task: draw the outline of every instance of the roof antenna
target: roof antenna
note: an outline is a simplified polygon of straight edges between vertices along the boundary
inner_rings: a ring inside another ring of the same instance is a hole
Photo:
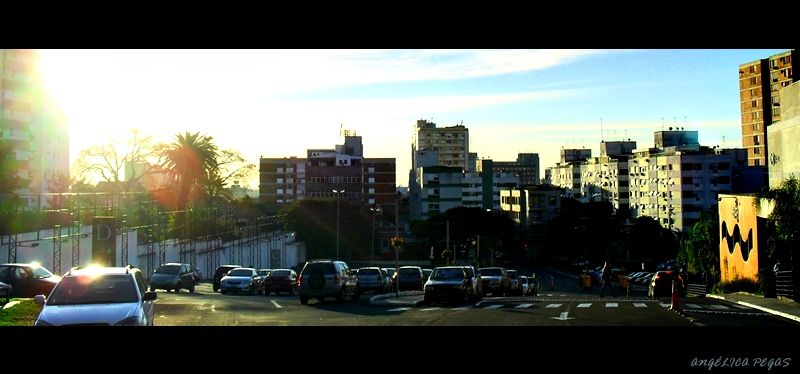
[[[603,127],[602,117],[600,117],[600,122],[601,138],[601,142],[605,141],[604,140]]]

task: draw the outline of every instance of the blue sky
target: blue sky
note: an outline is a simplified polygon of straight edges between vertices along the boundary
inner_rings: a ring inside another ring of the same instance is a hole
[[[441,127],[462,123],[470,129],[471,151],[498,160],[514,160],[518,152],[539,152],[542,169],[555,163],[561,147],[587,147],[597,153],[602,119],[605,140],[631,138],[642,148],[652,146],[652,132],[672,125],[699,131],[701,144],[740,147],[738,65],[784,51],[781,50],[275,50],[41,50],[41,71],[48,87],[68,118],[71,134],[71,162],[82,148],[127,134],[128,128],[138,128],[162,140],[182,131],[199,131],[212,135],[221,147],[238,149],[255,164],[259,157],[304,156],[306,148],[325,148],[341,142],[339,124],[363,136],[365,157],[397,157],[398,184],[405,185],[410,165],[410,144],[416,119],[431,119]],[[257,189],[256,176],[249,185]]]

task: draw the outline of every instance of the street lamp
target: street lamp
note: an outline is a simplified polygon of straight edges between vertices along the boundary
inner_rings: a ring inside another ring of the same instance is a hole
[[[377,206],[369,209],[374,212],[373,213],[372,229],[371,244],[371,249],[370,264],[372,265],[374,262],[374,250],[375,228],[375,215],[381,213],[381,209]]]
[[[341,190],[332,190],[332,192],[336,194],[337,200],[337,219],[336,240],[336,260],[339,260],[339,222],[340,210],[339,205],[340,207],[339,199],[340,201],[340,195],[344,193],[346,191],[343,189]]]

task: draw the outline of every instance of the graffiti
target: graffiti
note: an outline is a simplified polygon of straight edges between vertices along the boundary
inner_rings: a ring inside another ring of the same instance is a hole
[[[730,235],[726,222],[722,222],[722,241],[726,242],[729,254],[733,254],[734,250],[734,246],[738,243],[740,248],[742,257],[745,262],[747,261],[753,248],[754,241],[752,235],[752,228],[749,229],[746,237],[742,237],[739,226],[738,224],[734,224],[733,233]]]

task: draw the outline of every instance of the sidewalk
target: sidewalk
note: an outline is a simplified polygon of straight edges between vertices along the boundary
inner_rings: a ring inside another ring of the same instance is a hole
[[[765,298],[760,296],[742,293],[728,294],[720,295],[706,294],[707,297],[720,299],[746,306],[798,322],[800,322],[800,303],[770,298]]]
[[[422,303],[424,296],[424,291],[404,291],[399,293],[399,297],[396,297],[394,292],[371,297],[369,301],[370,305],[391,306],[416,306]]]

